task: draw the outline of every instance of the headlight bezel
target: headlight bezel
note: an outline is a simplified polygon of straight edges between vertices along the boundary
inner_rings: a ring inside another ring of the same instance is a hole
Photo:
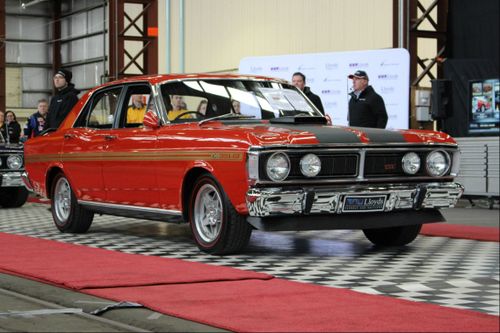
[[[289,157],[286,153],[282,151],[278,151],[270,155],[267,159],[265,164],[265,168],[266,176],[271,180],[275,182],[278,182],[283,181],[287,178],[290,173],[291,169],[291,162]],[[286,172],[282,173],[279,177],[275,177],[271,172],[270,168],[269,167],[269,163],[279,157],[283,157],[283,160],[285,160],[287,164]]]
[[[23,165],[23,159],[22,155],[17,154],[13,154],[8,156],[6,162],[7,167],[12,170],[17,170],[22,169]],[[17,163],[19,165],[12,165],[13,163]]]
[[[300,170],[303,176],[310,178],[316,177],[321,171],[322,166],[321,164],[321,160],[316,154],[312,153],[308,153],[300,158],[299,165]],[[311,163],[306,161],[307,158],[311,158],[314,159],[317,164],[316,166],[318,169],[314,171],[314,170],[311,172],[306,169],[306,168],[311,166]],[[308,165],[305,164],[308,163]]]
[[[425,161],[425,165],[426,171],[429,176],[436,177],[441,177],[446,175],[450,169],[451,167],[451,159],[449,153],[444,150],[434,150],[430,152],[426,155]],[[439,154],[444,157],[444,158],[446,165],[442,172],[438,173],[434,173],[431,169],[429,161],[431,157],[436,154]]]

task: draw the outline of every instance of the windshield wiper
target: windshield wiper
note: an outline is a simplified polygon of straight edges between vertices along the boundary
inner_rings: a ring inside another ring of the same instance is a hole
[[[255,118],[255,116],[251,115],[245,115],[233,113],[227,113],[225,114],[207,119],[202,120],[197,124],[200,126],[204,123],[215,120],[226,119],[248,119]]]

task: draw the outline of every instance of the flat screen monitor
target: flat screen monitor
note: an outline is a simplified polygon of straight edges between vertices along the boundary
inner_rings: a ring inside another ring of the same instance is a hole
[[[500,134],[500,104],[500,79],[487,79],[485,80],[475,80],[469,82],[469,135],[473,136],[484,135],[489,135],[494,136]]]

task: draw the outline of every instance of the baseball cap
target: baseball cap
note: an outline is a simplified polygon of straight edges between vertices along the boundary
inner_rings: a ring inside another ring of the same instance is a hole
[[[362,78],[368,80],[368,76],[366,72],[361,70],[357,70],[354,74],[350,74],[348,77],[350,79],[354,78],[354,77],[358,78]]]

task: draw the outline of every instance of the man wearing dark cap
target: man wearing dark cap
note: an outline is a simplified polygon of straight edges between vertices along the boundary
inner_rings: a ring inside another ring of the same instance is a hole
[[[55,74],[53,78],[54,87],[56,88],[56,93],[52,98],[50,102],[45,128],[52,128],[57,129],[76,103],[77,103],[78,99],[79,90],[75,89],[74,84],[71,83],[72,75],[70,71],[63,69],[59,69]]]
[[[300,89],[316,107],[320,110],[323,115],[325,114],[323,106],[320,97],[313,93],[310,89],[310,88],[305,85],[306,83],[306,78],[304,74],[300,72],[297,72],[292,75],[292,84],[296,87]]]
[[[353,90],[350,94],[351,98],[349,102],[348,118],[350,126],[359,127],[385,128],[387,123],[388,118],[384,102],[381,96],[376,93],[372,86],[368,85],[369,79],[367,73],[361,70],[359,70],[347,77],[353,81]]]

